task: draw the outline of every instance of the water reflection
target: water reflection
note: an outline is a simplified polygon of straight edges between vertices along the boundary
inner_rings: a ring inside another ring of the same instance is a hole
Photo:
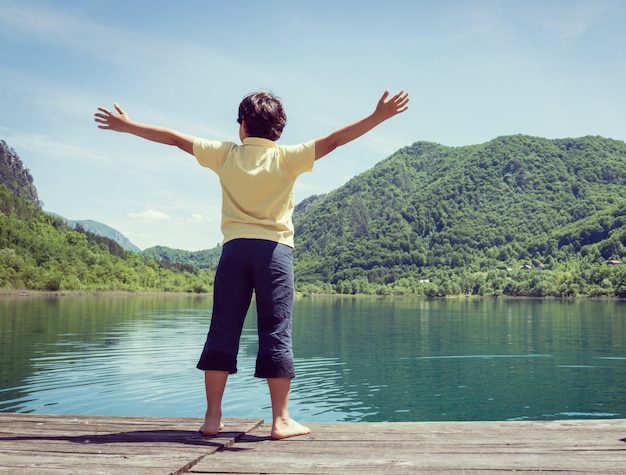
[[[621,302],[579,301],[428,300],[404,298],[309,298],[296,301],[294,332],[297,377],[292,384],[291,414],[304,421],[503,420],[626,417],[625,305]],[[194,368],[208,328],[211,298],[195,296],[102,297],[0,297],[0,411],[120,415],[201,416],[204,410],[202,373]],[[269,396],[265,381],[252,378],[257,350],[255,317],[251,310],[242,334],[238,374],[230,377],[224,399],[225,416],[270,418]]]

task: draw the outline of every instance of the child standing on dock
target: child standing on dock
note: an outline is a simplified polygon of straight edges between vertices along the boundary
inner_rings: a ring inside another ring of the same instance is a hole
[[[99,128],[128,133],[152,141],[177,147],[195,157],[199,164],[215,171],[219,177],[222,190],[222,229],[224,240],[214,284],[214,302],[209,332],[197,367],[204,371],[207,409],[201,431],[204,435],[214,436],[223,428],[221,404],[228,375],[237,372],[237,356],[244,320],[254,292],[256,299],[259,346],[256,363],[255,377],[266,378],[269,386],[272,411],[271,438],[278,439],[307,434],[309,429],[289,417],[288,402],[291,378],[295,377],[291,338],[292,312],[294,292],[293,260],[294,232],[292,217],[294,208],[293,189],[297,176],[313,169],[314,162],[337,148],[361,136],[386,120],[407,110],[409,100],[408,93],[402,90],[390,98],[387,90],[380,98],[373,113],[324,137],[294,146],[276,145],[287,121],[282,102],[270,92],[256,92],[245,97],[239,105],[239,135],[242,145],[198,138],[170,129],[133,121],[119,105],[115,104],[116,113],[100,106],[94,116]]]

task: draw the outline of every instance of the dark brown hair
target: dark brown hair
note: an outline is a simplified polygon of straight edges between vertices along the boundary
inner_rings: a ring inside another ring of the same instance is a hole
[[[237,121],[241,124],[242,120],[245,120],[245,129],[249,136],[263,138],[275,141],[279,139],[286,124],[286,115],[281,100],[269,91],[260,91],[246,95],[239,105],[238,117]]]

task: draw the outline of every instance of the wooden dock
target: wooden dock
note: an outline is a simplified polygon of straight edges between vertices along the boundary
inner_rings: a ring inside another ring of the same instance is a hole
[[[197,430],[202,420],[183,418],[73,416],[0,413],[0,473],[37,475],[58,474],[86,475],[109,474],[139,475],[196,474],[491,474],[501,473],[626,474],[626,419],[502,422],[334,423],[309,423],[312,435],[277,441],[269,439],[269,426],[260,420],[225,419],[225,432],[214,438],[203,437]]]

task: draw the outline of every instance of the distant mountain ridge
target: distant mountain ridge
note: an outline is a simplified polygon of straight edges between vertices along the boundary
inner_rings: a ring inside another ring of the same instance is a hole
[[[142,252],[140,248],[135,245],[125,236],[119,231],[105,224],[92,220],[70,220],[54,213],[48,213],[62,219],[70,227],[75,228],[79,226],[86,231],[100,236],[108,238],[118,243],[123,249],[139,253]]]

